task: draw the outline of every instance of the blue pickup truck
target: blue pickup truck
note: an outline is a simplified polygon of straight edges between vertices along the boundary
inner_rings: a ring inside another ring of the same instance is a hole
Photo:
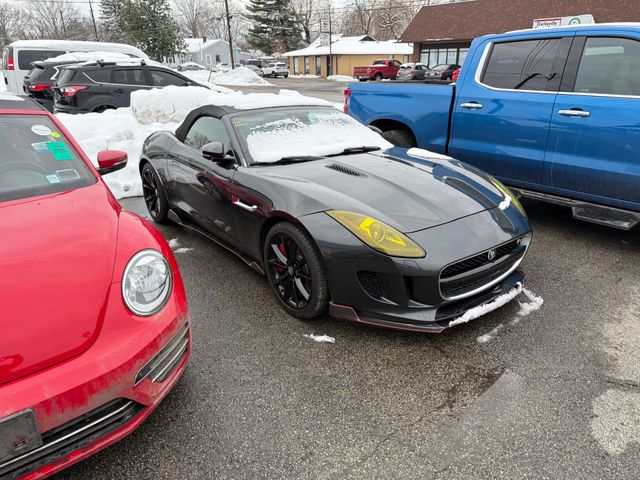
[[[358,83],[349,85],[345,91],[345,110],[362,123],[380,128],[387,139],[398,146],[422,148],[457,158],[496,176],[520,195],[571,207],[575,218],[629,230],[640,221],[640,24],[596,24],[520,31],[480,37],[474,40],[456,84],[432,84],[425,82]]]

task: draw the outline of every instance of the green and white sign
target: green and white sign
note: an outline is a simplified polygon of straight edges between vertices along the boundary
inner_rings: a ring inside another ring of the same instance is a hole
[[[584,14],[582,15],[560,17],[554,17],[535,19],[533,22],[533,28],[540,28],[557,27],[570,25],[589,24],[594,24],[595,22],[593,15],[589,14]]]

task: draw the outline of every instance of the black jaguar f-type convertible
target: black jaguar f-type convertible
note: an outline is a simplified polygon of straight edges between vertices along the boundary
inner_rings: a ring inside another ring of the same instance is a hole
[[[170,220],[198,231],[235,253],[254,269],[265,274],[280,304],[293,316],[307,320],[328,313],[333,317],[408,330],[438,332],[498,307],[518,294],[524,279],[519,267],[530,243],[531,230],[524,212],[516,197],[494,178],[456,160],[423,150],[394,148],[377,133],[330,106],[315,105],[251,108],[240,106],[208,105],[192,111],[175,132],[154,132],[144,143],[140,166],[145,201],[152,218],[159,223]]]

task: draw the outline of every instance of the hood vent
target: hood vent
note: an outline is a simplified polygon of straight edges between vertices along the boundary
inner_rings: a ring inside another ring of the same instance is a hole
[[[333,164],[326,165],[326,169],[327,168],[349,175],[359,177],[366,177],[366,175],[365,174],[341,164],[331,163]]]

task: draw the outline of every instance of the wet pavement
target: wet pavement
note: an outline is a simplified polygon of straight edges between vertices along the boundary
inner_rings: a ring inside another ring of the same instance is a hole
[[[190,365],[174,390],[133,435],[59,475],[56,480],[123,479],[264,479],[563,478],[640,478],[640,232],[618,231],[572,220],[567,209],[526,201],[535,234],[530,252],[523,265],[529,290],[545,299],[541,309],[521,318],[517,301],[470,323],[440,335],[397,332],[329,319],[312,322],[297,321],[281,311],[265,280],[229,253],[206,239],[175,226],[159,226],[165,237],[193,250],[177,254],[190,303],[193,329],[193,350]],[[335,344],[313,342],[303,334],[326,334],[336,338]],[[122,201],[125,207],[146,215],[140,198]],[[484,344],[476,339],[491,331],[496,333]]]

